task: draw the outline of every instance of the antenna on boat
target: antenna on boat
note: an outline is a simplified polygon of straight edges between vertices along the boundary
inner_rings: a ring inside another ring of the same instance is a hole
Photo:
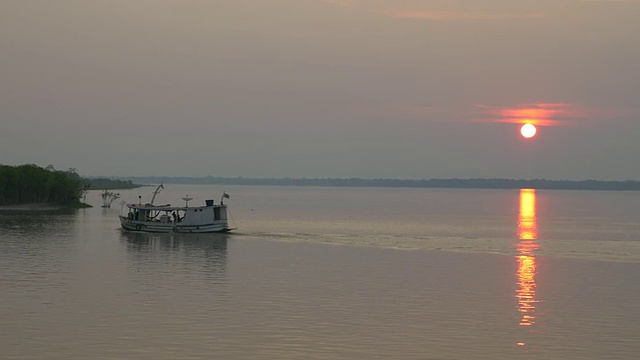
[[[153,196],[151,200],[150,204],[153,205],[156,197],[157,195],[161,190],[162,189],[164,189],[163,184],[162,182],[155,190],[153,194]]]
[[[193,199],[194,198],[192,198],[187,195],[187,196],[180,198],[186,202],[185,208],[186,207],[188,207],[188,202]]]

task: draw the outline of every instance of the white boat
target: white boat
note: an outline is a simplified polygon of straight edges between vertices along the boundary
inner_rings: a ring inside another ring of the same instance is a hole
[[[229,198],[228,194],[224,191],[219,204],[215,204],[213,200],[205,200],[205,206],[190,207],[188,202],[194,199],[187,197],[182,198],[185,202],[185,206],[154,205],[155,196],[165,187],[161,184],[156,189],[150,203],[144,204],[126,204],[129,213],[119,216],[122,230],[156,233],[200,233],[227,232],[234,229],[229,227],[227,205],[223,203],[225,198]]]

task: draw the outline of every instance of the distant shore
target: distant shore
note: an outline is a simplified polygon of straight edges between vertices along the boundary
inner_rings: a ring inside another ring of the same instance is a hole
[[[269,178],[219,177],[171,177],[153,176],[151,177],[116,177],[116,178],[140,184],[203,184],[273,186],[326,186],[349,187],[384,187],[407,188],[457,188],[462,189],[466,188],[487,189],[520,189],[525,188],[555,190],[596,190],[619,191],[640,191],[640,181],[634,180],[617,181],[601,180],[557,180],[535,179],[512,179],[490,178],[459,179],[455,178],[445,179],[421,179],[417,180],[403,179],[371,179],[349,178]]]

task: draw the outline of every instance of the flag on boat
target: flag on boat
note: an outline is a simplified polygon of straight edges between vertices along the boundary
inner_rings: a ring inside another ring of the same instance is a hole
[[[223,197],[229,199],[230,197],[230,195],[225,192],[223,193]]]

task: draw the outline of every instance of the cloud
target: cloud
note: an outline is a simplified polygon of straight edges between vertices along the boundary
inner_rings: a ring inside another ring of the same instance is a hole
[[[349,7],[353,5],[353,2],[350,0],[321,0],[321,2],[337,5],[345,7]]]
[[[447,104],[415,104],[400,100],[398,101],[388,102],[380,105],[374,109],[369,108],[366,112],[370,115],[382,116],[384,118],[402,119],[408,121],[416,121],[421,123],[426,122],[448,122],[465,119],[470,117],[469,108]]]
[[[635,3],[640,4],[640,0],[579,0],[582,2],[591,2],[606,3],[604,2],[613,3]]]
[[[473,121],[500,123],[515,123],[519,124],[528,123],[541,126],[561,126],[574,124],[578,121],[584,122],[588,121],[592,123],[597,122],[609,121],[617,119],[628,119],[640,116],[640,108],[593,107],[589,107],[585,105],[572,103],[532,103],[530,104],[523,104],[510,107],[496,107],[480,105],[475,105],[477,117]]]
[[[594,126],[606,124],[608,126],[623,126],[633,125],[640,116],[640,107],[598,107],[575,103],[547,102],[516,104],[509,106],[466,105],[462,104],[417,104],[404,101],[396,101],[382,104],[361,111],[362,113],[379,118],[401,120],[404,125],[412,124],[437,123],[493,123],[522,124],[529,123],[542,127],[565,126]]]
[[[389,9],[380,12],[387,16],[398,19],[410,19],[419,20],[440,21],[463,20],[495,20],[540,18],[547,16],[541,13],[506,13],[472,12],[437,11],[402,10],[393,9]]]
[[[475,106],[479,111],[481,117],[476,119],[476,121],[486,122],[507,123],[516,123],[521,124],[526,123],[530,123],[541,126],[549,126],[566,125],[570,120],[588,117],[588,110],[583,106],[578,104],[564,103],[532,103],[530,104],[522,104],[509,107],[496,107],[480,105]]]
[[[586,118],[588,112],[584,106],[576,104],[562,103],[540,103],[524,104],[507,107],[499,107],[482,105],[466,106],[444,105],[418,105],[399,102],[387,104],[383,113],[406,119],[418,119],[424,121],[439,121],[449,122],[453,121],[464,122],[518,123],[532,123],[536,125],[547,126],[559,125],[568,120],[582,118]]]
[[[411,7],[406,7],[402,9],[396,7],[397,5],[392,1],[384,1],[375,3],[352,0],[319,0],[324,3],[355,9],[359,11],[397,19],[416,20],[439,21],[473,20],[477,21],[490,20],[524,19],[539,18],[545,17],[546,14],[536,12],[508,13],[498,11],[494,12],[451,11],[435,9],[424,6],[415,5]]]

